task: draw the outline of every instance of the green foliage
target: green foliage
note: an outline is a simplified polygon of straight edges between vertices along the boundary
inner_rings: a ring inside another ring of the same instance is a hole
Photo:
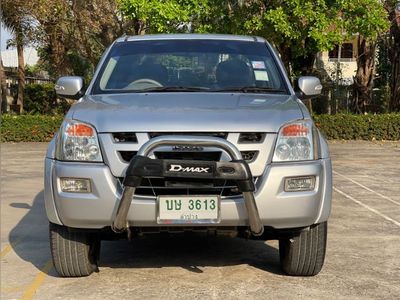
[[[85,81],[89,82],[94,72],[94,67],[87,58],[81,56],[78,52],[69,50],[67,54],[66,58],[70,66],[71,66],[72,72],[75,76],[79,76],[84,77]],[[100,58],[100,54],[99,53],[98,58]]]
[[[188,27],[191,20],[201,9],[206,1],[198,0],[168,0],[164,1],[154,0],[118,0],[124,16],[134,21],[139,25],[136,31],[137,34],[148,33],[166,33],[183,32],[188,31]]]
[[[57,116],[31,115],[21,115],[17,116],[11,115],[2,115],[1,119],[0,134],[0,142],[47,142],[51,140],[55,133],[59,128],[64,116],[59,115]]]
[[[274,0],[270,1],[252,0],[247,1],[218,0],[209,2],[202,11],[195,31],[200,32],[211,32],[256,35],[265,37],[277,47],[287,68],[290,66],[295,75],[304,71],[310,74],[317,52],[329,50],[349,37],[360,32],[366,38],[373,39],[388,27],[386,13],[381,2],[377,0],[334,0],[294,0],[284,1]]]
[[[292,1],[283,2],[279,1],[273,1],[273,4],[267,7],[262,16],[261,20],[263,20],[261,26],[253,28],[251,23],[245,22],[245,26],[247,30],[256,31],[264,36],[272,36],[274,43],[279,44],[290,42],[293,48],[294,56],[300,56],[308,54],[309,50],[313,52],[330,49],[341,40],[340,28],[331,25],[337,23],[337,11],[332,7],[328,8],[325,1],[314,1],[310,0],[302,1]],[[253,16],[253,20],[259,16]]]
[[[52,76],[71,74],[90,77],[101,53],[115,38],[123,34],[176,33],[176,32],[223,33],[258,35],[265,37],[278,48],[287,67],[291,64],[291,69],[295,74],[312,69],[315,56],[319,51],[331,49],[346,38],[345,33],[349,35],[360,33],[367,38],[373,38],[387,28],[387,17],[380,0],[291,0],[287,1],[273,0],[269,1],[251,0],[121,0],[68,1],[62,0],[32,0],[34,4],[33,16],[38,22],[36,38],[41,48],[40,57],[49,62],[46,67]]]
[[[382,1],[376,0],[340,0],[336,2],[340,9],[341,15],[341,23],[348,37],[349,36],[357,34],[368,40],[376,40],[380,34],[388,30],[389,24],[387,17],[387,12],[384,8]]]
[[[299,71],[305,63],[304,57],[311,57],[307,62],[307,68],[312,68],[314,55],[319,51],[331,49],[343,39],[340,28],[332,24],[338,24],[338,9],[323,0],[303,0],[279,1],[275,0],[266,2],[261,0],[241,1],[219,0],[210,2],[206,10],[202,11],[199,24],[194,30],[198,32],[209,32],[256,35],[265,37],[278,48],[287,67],[291,64],[295,72]],[[302,62],[298,64],[294,60],[298,58]]]
[[[323,132],[328,139],[355,140],[400,140],[400,114],[391,113],[393,114],[361,115],[346,114],[326,115],[315,115],[313,118],[317,127]]]
[[[67,112],[70,106],[68,102],[64,99],[59,99],[58,101],[54,88],[54,84],[49,83],[47,84],[32,84],[26,85],[25,89],[24,98],[24,109],[26,113],[33,114],[62,114]]]
[[[26,76],[35,77],[40,77],[41,74],[40,73],[44,71],[39,63],[34,64],[36,65],[26,65],[25,68],[25,74]]]
[[[56,94],[54,90],[54,84],[30,84],[25,86],[24,101],[24,110],[29,113],[47,114],[51,113],[55,105],[56,101]]]

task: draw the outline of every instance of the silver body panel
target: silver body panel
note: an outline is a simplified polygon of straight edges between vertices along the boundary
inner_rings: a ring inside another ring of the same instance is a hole
[[[70,76],[66,77],[62,77],[58,79],[56,85],[55,84],[55,89],[58,95],[67,97],[68,99],[68,96],[74,96],[78,94],[82,89],[84,85],[83,78],[78,76]]]
[[[301,76],[298,80],[298,84],[299,88],[306,97],[309,97],[316,96],[320,95],[322,90],[322,86],[320,81],[317,77],[309,76]]]
[[[318,132],[319,158],[313,161],[281,163],[271,163],[278,129],[286,123],[297,120],[310,118],[309,112],[301,101],[297,99],[288,79],[283,66],[275,51],[272,52],[287,82],[289,94],[197,93],[141,93],[102,95],[91,95],[91,90],[99,69],[95,73],[94,77],[85,94],[68,112],[65,119],[74,119],[90,123],[97,130],[104,163],[92,163],[62,162],[55,159],[55,139],[50,143],[45,162],[45,205],[49,220],[54,223],[79,228],[103,228],[111,225],[115,216],[122,190],[119,178],[123,177],[128,164],[117,152],[122,151],[138,151],[142,145],[149,141],[149,132],[227,132],[227,142],[231,143],[240,151],[259,151],[258,156],[249,165],[253,175],[257,177],[255,199],[261,220],[264,225],[276,228],[290,228],[307,226],[327,220],[331,211],[332,185],[332,172],[328,146],[322,135]],[[157,222],[156,197],[134,195],[128,214],[128,221],[130,226],[160,226]],[[221,222],[215,226],[248,226],[247,214],[243,197],[240,195],[223,197],[221,203]],[[152,35],[141,37],[130,37],[118,39],[115,43],[126,42],[147,39],[234,39],[266,43],[270,47],[263,38],[222,35]],[[60,190],[59,177],[91,178],[92,192],[87,194],[65,193]],[[316,175],[316,186],[313,191],[301,192],[283,192],[285,177]],[[258,132],[265,133],[265,138],[257,143],[238,143],[240,132]],[[111,135],[116,132],[136,132],[137,143],[116,143]],[[171,146],[165,146],[156,150],[168,152],[172,151]],[[229,160],[228,153],[222,153],[221,160]],[[204,147],[204,151],[216,150],[212,147]],[[105,54],[99,64],[103,63]]]
[[[86,96],[71,108],[72,119],[84,121],[94,126],[99,133],[118,132],[151,132],[155,131],[176,132],[210,132],[214,131],[229,132],[277,132],[284,123],[304,118],[295,97],[289,95],[271,94],[209,93],[198,92],[194,93],[142,93],[103,95]]]
[[[255,197],[261,220],[265,226],[271,226],[275,228],[289,228],[307,226],[328,220],[331,208],[332,179],[330,158],[308,162],[271,164],[266,167],[264,175],[257,183],[257,190]],[[108,167],[102,164],[78,163],[61,162],[46,158],[46,170],[52,179],[49,184],[54,187],[53,194],[45,192],[46,209],[50,221],[72,227],[83,228],[102,228],[111,225],[122,190],[119,182],[111,173]],[[131,226],[157,226],[156,199],[147,197],[134,196],[128,215],[128,221]],[[244,205],[244,199],[240,196],[222,199],[221,206],[221,223],[211,226],[247,226],[247,215]],[[58,181],[60,177],[88,177],[92,179],[92,193],[88,194],[65,193],[60,190]],[[317,182],[315,190],[304,192],[283,192],[284,178],[290,176],[303,176],[306,175],[315,175]]]

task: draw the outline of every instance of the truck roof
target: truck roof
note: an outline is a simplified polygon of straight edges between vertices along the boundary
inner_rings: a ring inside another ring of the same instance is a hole
[[[116,42],[136,41],[149,40],[175,40],[179,39],[186,40],[202,40],[206,39],[210,40],[224,40],[239,41],[262,42],[266,41],[264,38],[256,36],[231,35],[226,34],[151,34],[147,35],[123,36],[116,40]]]

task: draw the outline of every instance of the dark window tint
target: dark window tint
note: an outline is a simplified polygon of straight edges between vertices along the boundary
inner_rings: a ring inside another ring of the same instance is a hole
[[[286,87],[282,79],[282,75],[278,69],[274,60],[265,43],[255,42],[218,40],[151,40],[116,43],[111,50],[102,67],[93,89],[94,93],[105,93],[149,91],[162,88],[166,89],[176,87],[203,90],[215,90],[227,88],[254,87],[267,88],[286,91]]]
[[[353,58],[353,44],[351,43],[343,43],[341,49],[341,58],[344,58],[349,59]],[[339,46],[336,46],[333,50],[329,51],[329,58],[333,58],[337,59],[339,54]]]

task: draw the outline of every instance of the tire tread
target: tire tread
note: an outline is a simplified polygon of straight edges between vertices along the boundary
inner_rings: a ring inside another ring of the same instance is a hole
[[[320,272],[324,263],[326,249],[327,235],[327,222],[313,225],[307,230],[303,231],[297,236],[279,240],[279,247],[281,266],[285,273],[295,276],[314,276]]]
[[[83,232],[71,231],[66,227],[50,223],[49,228],[50,248],[54,266],[58,273],[63,277],[78,277],[87,276],[97,270],[97,264],[93,249],[97,244],[95,239],[88,234]]]

